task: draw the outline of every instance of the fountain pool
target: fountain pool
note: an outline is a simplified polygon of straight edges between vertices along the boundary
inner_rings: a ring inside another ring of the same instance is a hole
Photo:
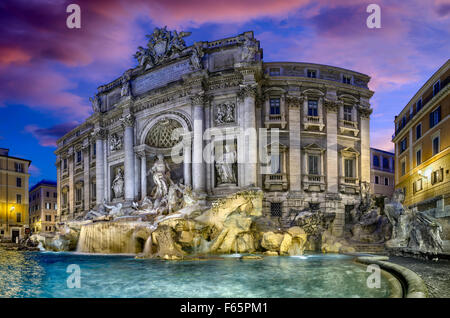
[[[153,259],[136,259],[132,256],[118,255],[91,255],[72,253],[4,251],[0,249],[0,297],[180,297],[184,298],[201,297],[389,297],[389,284],[382,274],[381,288],[368,289],[366,282],[370,274],[366,271],[366,267],[355,264],[350,256],[329,254],[314,254],[297,257],[266,257],[261,260],[242,260],[230,257],[226,258],[192,261],[165,261]],[[67,288],[67,267],[71,264],[78,264],[81,270],[81,288]]]

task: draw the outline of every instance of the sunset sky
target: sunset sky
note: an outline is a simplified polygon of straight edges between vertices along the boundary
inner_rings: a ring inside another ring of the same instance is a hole
[[[133,56],[138,46],[147,44],[145,35],[151,33],[156,26],[193,32],[186,40],[188,45],[200,40],[214,40],[253,30],[264,51],[264,61],[293,61],[319,63],[351,69],[371,76],[370,89],[376,91],[371,101],[374,111],[371,118],[371,146],[392,151],[393,117],[400,111],[423,84],[450,56],[450,0],[409,1],[347,0],[337,1],[315,0],[228,0],[224,1],[176,0],[129,1],[111,0],[98,1],[78,0],[1,0],[0,8],[0,147],[10,148],[10,155],[32,159],[30,185],[43,178],[56,180],[55,141],[90,115],[92,111],[88,97],[94,95],[98,86],[117,78],[127,69],[137,65]],[[81,29],[67,29],[66,24],[66,8],[71,2],[81,6]],[[368,29],[366,8],[371,2],[381,6],[381,29]]]

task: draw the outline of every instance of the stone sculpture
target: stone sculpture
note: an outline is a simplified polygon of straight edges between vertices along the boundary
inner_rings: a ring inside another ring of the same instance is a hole
[[[215,122],[218,124],[232,123],[235,122],[235,104],[233,103],[225,103],[217,106],[217,112]]]
[[[121,150],[123,145],[123,143],[122,138],[115,133],[111,135],[109,146],[110,146],[110,150],[113,151]]]
[[[153,179],[155,186],[152,197],[154,199],[160,199],[166,196],[168,192],[169,188],[170,181],[170,168],[164,160],[164,155],[158,154],[155,162],[153,166],[147,174],[151,173],[153,175]]]
[[[257,51],[258,51],[258,47],[255,39],[251,38],[249,35],[245,35],[243,40],[244,46],[243,46],[241,58],[243,62],[251,62],[255,60]]]
[[[186,32],[168,31],[166,26],[165,28],[155,28],[152,34],[146,36],[149,40],[147,44],[147,48],[138,47],[138,50],[134,56],[138,61],[140,66],[144,67],[147,69],[159,64],[160,64],[169,59],[174,58],[186,48],[184,37],[189,36],[191,32]]]
[[[94,112],[101,112],[101,100],[98,94],[97,94],[92,98],[91,96],[89,99],[92,104],[92,108]]]
[[[131,85],[129,76],[125,75],[124,75],[121,80],[121,97],[131,96]]]
[[[225,150],[220,156],[216,157],[216,161],[215,165],[217,176],[217,184],[236,184],[236,175],[234,169],[234,165],[236,162],[237,156],[236,152],[231,145],[225,144]]]
[[[116,172],[116,175],[112,183],[112,187],[114,194],[114,198],[120,198],[123,196],[124,182],[124,176],[121,168],[119,167]]]
[[[399,189],[395,191],[391,201],[385,200],[385,211],[393,227],[392,239],[385,244],[388,248],[418,251],[432,254],[436,254],[442,251],[443,247],[440,235],[442,231],[442,227],[437,220],[425,212],[418,211],[417,207],[410,209],[404,208],[402,204],[404,200],[404,195],[403,190]]]
[[[192,69],[195,70],[201,69],[202,67],[201,61],[204,55],[204,53],[200,43],[195,43],[193,47],[192,54],[190,58],[190,61]]]

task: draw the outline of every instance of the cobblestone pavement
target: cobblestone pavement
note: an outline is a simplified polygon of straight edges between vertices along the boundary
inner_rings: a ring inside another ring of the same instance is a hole
[[[390,256],[389,261],[405,267],[417,273],[424,281],[428,289],[429,297],[436,298],[450,298],[450,260],[429,261],[411,258],[404,257]]]

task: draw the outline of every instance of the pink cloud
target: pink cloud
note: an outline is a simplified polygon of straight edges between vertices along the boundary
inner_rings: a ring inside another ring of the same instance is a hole
[[[34,176],[39,176],[41,173],[40,169],[36,166],[33,164],[32,163],[29,167],[29,168],[28,172]]]

